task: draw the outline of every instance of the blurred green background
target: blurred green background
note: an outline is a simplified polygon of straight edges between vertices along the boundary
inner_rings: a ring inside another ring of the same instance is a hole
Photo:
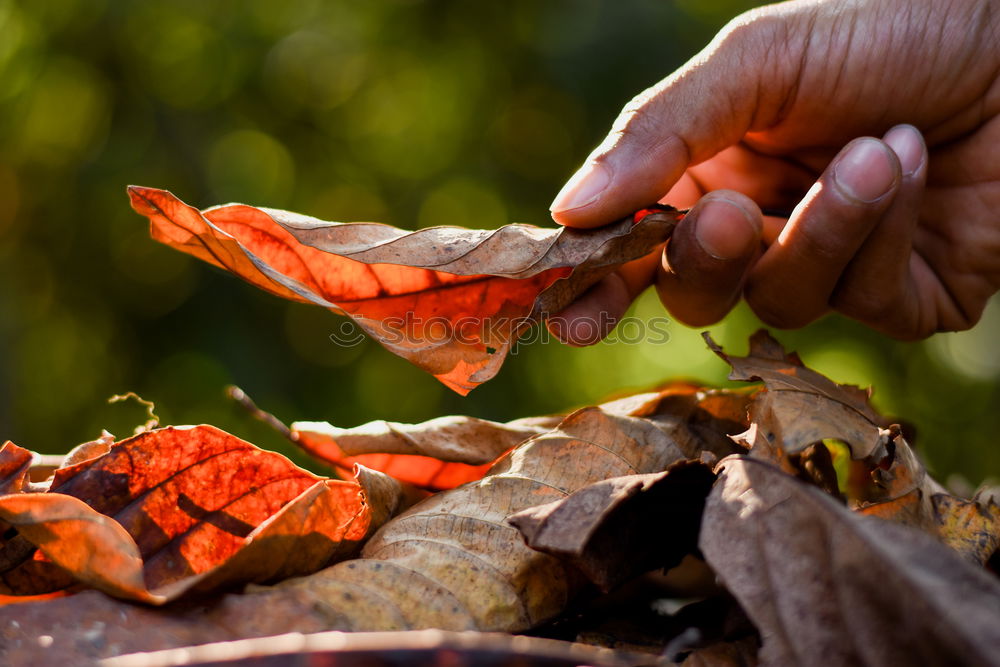
[[[165,188],[201,207],[233,201],[290,209],[329,220],[379,220],[405,228],[442,224],[493,227],[512,220],[548,225],[547,206],[563,182],[605,133],[623,103],[696,53],[726,21],[751,3],[649,0],[467,2],[273,0],[227,1],[0,0],[0,437],[43,452],[61,452],[107,428],[122,436],[143,419],[140,408],[106,405],[108,396],[133,389],[156,403],[164,423],[211,422],[265,447],[289,450],[279,436],[249,419],[223,396],[223,386],[234,382],[283,420],[326,419],[344,427],[379,418],[412,422],[455,412],[501,420],[562,409],[681,375],[723,384],[727,368],[705,349],[697,332],[671,323],[669,343],[630,345],[614,341],[580,351],[553,343],[522,346],[497,378],[463,399],[373,343],[343,349],[328,338],[343,320],[319,308],[283,302],[198,261],[149,241],[145,221],[130,211],[124,187],[132,183]],[[940,477],[960,473],[973,484],[1000,473],[1000,451],[994,443],[1000,390],[1000,307],[995,303],[975,330],[914,344],[893,343],[837,316],[780,337],[812,365],[840,381],[875,386],[877,407],[916,424],[919,445]],[[712,330],[717,339],[740,353],[757,323],[744,307]],[[634,308],[641,319],[665,316],[649,293]]]

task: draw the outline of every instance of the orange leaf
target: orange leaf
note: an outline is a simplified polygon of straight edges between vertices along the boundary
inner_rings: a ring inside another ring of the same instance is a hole
[[[7,440],[0,449],[0,494],[17,493],[23,491],[29,480],[28,475],[33,459],[33,455],[30,451],[20,447]]]
[[[192,589],[206,591],[237,583],[269,581],[309,572],[355,552],[365,537],[396,510],[399,485],[372,472],[360,476],[360,483],[323,479],[299,468],[280,455],[263,450],[211,426],[165,428],[143,433],[114,445],[106,454],[57,471],[49,493],[0,496],[0,517],[16,526],[21,535],[39,547],[45,556],[81,582],[120,597],[156,604],[173,599]],[[43,584],[37,592],[49,592]]]
[[[317,304],[353,318],[357,325],[387,348],[438,377],[443,383],[463,395],[496,374],[512,344],[528,326],[556,313],[617,266],[645,255],[667,240],[679,216],[672,208],[645,212],[637,222],[630,217],[596,230],[545,229],[515,224],[491,231],[439,226],[410,232],[375,223],[330,223],[284,211],[235,204],[198,211],[164,190],[129,186],[132,208],[150,219],[152,238],[227,270],[261,288],[285,298]]]
[[[516,420],[505,424],[470,417],[453,416],[437,418],[420,424],[406,424],[378,421],[347,429],[338,428],[325,422],[298,422],[291,425],[292,440],[313,456],[343,472],[358,464],[383,472],[400,481],[433,490],[449,489],[481,478],[496,459],[530,436],[541,433],[558,424],[562,417],[546,417]]]
[[[0,517],[18,529],[19,533],[40,548],[53,562],[74,574],[81,582],[117,596],[149,602],[163,602],[145,591],[142,560],[134,541],[117,521],[93,510],[78,498],[56,493],[7,495],[0,497]]]
[[[417,424],[405,424],[378,420],[353,428],[338,428],[326,422],[296,422],[291,425],[290,434],[293,441],[311,455],[345,473],[356,463],[380,471],[401,481],[431,490],[446,490],[481,478],[499,458],[530,437],[544,433],[558,425],[565,415],[550,415],[522,419],[501,423],[464,416],[441,417]],[[691,410],[691,397],[699,392],[698,387],[685,383],[674,383],[658,391],[631,395],[604,403],[600,408],[612,414],[653,414],[673,402],[668,411]],[[698,423],[710,421],[709,430],[718,430],[720,421],[740,422],[744,420],[748,398],[731,392],[711,394],[704,394],[698,403],[699,417],[691,415],[691,428],[705,428]]]

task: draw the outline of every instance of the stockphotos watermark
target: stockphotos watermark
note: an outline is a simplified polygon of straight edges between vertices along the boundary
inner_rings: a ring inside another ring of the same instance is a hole
[[[551,333],[549,327],[533,318],[477,317],[463,317],[452,320],[444,317],[420,318],[409,313],[405,316],[385,319],[377,324],[377,333],[382,343],[391,346],[415,347],[434,346],[450,342],[469,345],[485,344],[489,350],[492,343],[498,348],[515,335],[509,354],[516,354],[519,345],[559,341],[558,337]],[[608,344],[636,345],[641,344],[664,344],[670,340],[669,319],[665,317],[642,318],[634,317],[614,318],[602,311],[596,318],[574,318],[572,325],[577,339],[593,340],[600,332],[609,331],[603,341]],[[353,347],[362,344],[368,336],[352,319],[344,319],[328,338],[338,346]],[[543,320],[554,323],[556,329],[565,330],[570,323],[557,317],[544,317]]]

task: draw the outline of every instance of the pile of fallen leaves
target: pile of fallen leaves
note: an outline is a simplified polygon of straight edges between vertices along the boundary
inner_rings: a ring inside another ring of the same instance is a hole
[[[757,383],[742,390],[713,390],[681,383],[570,412],[500,423],[467,417],[445,417],[415,425],[375,422],[347,430],[314,421],[284,426],[260,412],[305,450],[341,473],[341,479],[321,478],[212,426],[148,427],[121,441],[106,433],[55,462],[7,442],[0,451],[0,652],[6,664],[80,664],[113,657],[107,664],[216,664],[239,657],[243,664],[289,664],[292,655],[337,654],[337,664],[820,664],[1000,664],[1000,586],[994,572],[1000,540],[1000,509],[987,491],[969,500],[952,495],[929,476],[899,429],[872,411],[866,391],[839,385],[809,369],[765,333],[756,334],[745,358],[709,346],[732,366],[731,379]],[[390,347],[462,391],[490,377],[525,322],[539,320],[618,265],[662,243],[678,217],[669,210],[652,210],[597,233],[519,229],[488,233],[442,229],[408,234],[382,226],[321,223],[292,214],[233,206],[198,212],[161,191],[132,189],[133,203],[151,218],[157,237],[236,272],[259,286],[347,313]],[[435,313],[449,322],[502,315],[518,321],[444,344],[425,335],[389,336],[386,323],[399,312]]]

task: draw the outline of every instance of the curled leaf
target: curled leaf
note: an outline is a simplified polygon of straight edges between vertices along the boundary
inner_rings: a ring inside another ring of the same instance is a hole
[[[289,435],[295,443],[317,459],[343,472],[356,463],[382,471],[401,481],[432,490],[449,489],[481,478],[498,458],[528,438],[554,428],[566,415],[551,415],[527,418],[501,423],[462,416],[442,417],[418,424],[406,424],[378,421],[351,428],[339,428],[325,422],[299,422],[292,424]],[[704,391],[685,383],[674,383],[658,391],[628,395],[601,404],[600,409],[609,414],[640,416],[655,419],[661,414],[671,421],[683,417],[688,426],[687,432],[698,442],[689,444],[693,450],[707,450],[722,456],[734,452],[733,443],[726,436],[744,429],[749,396],[741,391]],[[283,430],[283,424],[254,407],[259,417]]]
[[[728,356],[708,337],[709,346],[733,367],[731,380],[763,380],[767,390],[753,397],[750,428],[737,438],[750,446],[750,455],[770,461],[792,476],[809,481],[835,498],[842,498],[827,444],[831,439],[846,443],[854,459],[847,469],[848,500],[860,513],[922,529],[976,564],[985,563],[1000,546],[1000,513],[995,503],[964,500],[951,495],[931,477],[896,425],[883,429],[884,420],[869,406],[868,393],[852,386],[840,385],[804,366],[796,354],[787,352],[763,330],[752,336],[747,357]]]
[[[595,230],[547,229],[517,224],[490,231],[438,226],[411,232],[376,223],[331,223],[280,210],[231,205],[197,211],[162,189],[129,186],[132,207],[150,220],[153,238],[238,275],[254,285],[285,298],[317,304],[352,318],[358,326],[384,346],[438,377],[445,384],[462,395],[495,375],[517,337],[529,326],[557,312],[622,263],[644,256],[666,240],[678,219],[677,211],[665,208],[645,212],[637,222],[631,217]]]
[[[355,428],[341,429],[324,422],[296,422],[291,425],[291,437],[296,444],[313,456],[343,472],[358,464],[379,470],[403,482],[434,490],[451,488],[481,478],[492,462],[530,436],[543,432],[558,423],[559,417],[518,420],[505,424],[468,417],[451,416],[439,418],[418,424],[404,424],[382,421],[371,422]]]
[[[293,437],[317,442],[321,439],[340,449],[344,456],[355,456],[374,453],[427,456],[444,461],[479,465],[491,462],[527,438],[550,429],[558,424],[562,417],[534,418],[501,423],[469,417],[449,416],[437,418],[418,424],[403,424],[378,420],[358,427],[341,429],[324,422],[296,422],[291,425]]]
[[[523,510],[561,499],[586,486],[607,478],[662,471],[677,461],[699,457],[707,447],[713,456],[737,450],[722,430],[711,437],[694,425],[715,419],[711,412],[698,406],[703,402],[717,410],[720,396],[673,389],[614,405],[643,412],[641,417],[615,413],[600,407],[583,408],[564,418],[557,428],[528,439],[498,461],[482,479],[430,497],[389,522],[366,543],[360,559],[340,563],[322,572],[278,585],[269,593],[296,589],[310,601],[311,608],[325,610],[330,628],[357,630],[413,629],[426,627],[516,631],[535,626],[565,609],[584,584],[576,569],[551,556],[528,548],[508,518]]]
[[[121,525],[113,519],[95,511],[82,501],[74,497],[56,493],[10,495],[0,497],[0,517],[17,528],[20,535],[41,549],[54,564],[69,572],[80,582],[113,595],[153,603],[162,603],[163,599],[148,592],[143,581],[142,558],[134,541]]]
[[[695,552],[704,501],[715,479],[710,467],[696,461],[679,461],[662,472],[624,476],[601,481],[578,490],[566,498],[549,504],[530,508],[510,517],[507,521],[519,529],[530,547],[566,560],[579,569],[602,590],[607,591],[629,579],[658,567],[668,569],[678,564],[685,555]]]
[[[34,457],[32,452],[16,445],[12,442],[6,441],[0,448],[0,494],[18,493],[24,491],[30,481],[29,473]]]
[[[853,386],[841,385],[804,366],[796,353],[786,353],[782,346],[765,331],[761,329],[750,338],[750,349],[746,357],[729,356],[705,333],[705,338],[710,348],[733,368],[728,379],[743,381],[763,381],[767,391],[755,397],[751,421],[758,426],[758,455],[766,447],[780,447],[782,453],[771,456],[795,454],[824,439],[836,439],[848,443],[854,457],[878,460],[885,457],[889,431],[880,427],[881,418],[869,405],[869,393]]]
[[[795,479],[769,463],[750,458],[733,457],[723,462],[723,471],[706,504],[700,546],[709,563],[758,627],[763,641],[761,661],[768,664],[805,664],[820,656],[826,664],[910,665],[915,664],[995,664],[1000,638],[1000,585],[992,575],[970,564],[931,537],[912,528],[853,513],[815,487]]]
[[[401,494],[397,483],[374,471],[359,471],[358,483],[323,479],[298,468],[284,457],[257,448],[211,426],[163,428],[140,434],[116,444],[106,454],[57,470],[49,493],[0,496],[0,517],[16,526],[21,537],[37,545],[46,558],[78,581],[116,596],[158,605],[193,590],[204,592],[251,581],[263,582],[311,572],[332,561],[353,555],[366,537],[395,511]],[[47,592],[52,583],[37,581],[38,592]],[[35,558],[19,567],[34,567]]]

